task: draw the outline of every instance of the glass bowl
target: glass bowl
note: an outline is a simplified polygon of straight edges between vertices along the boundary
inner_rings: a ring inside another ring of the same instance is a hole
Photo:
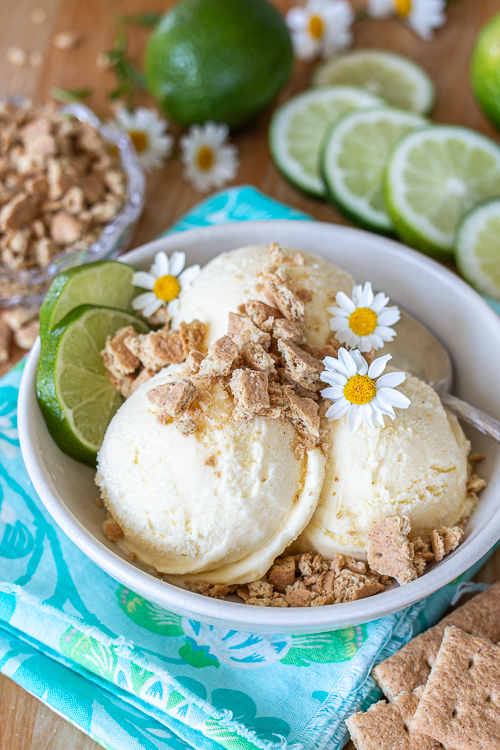
[[[102,123],[96,115],[87,107],[78,103],[59,106],[59,111],[73,116],[82,122],[87,122],[94,126],[104,139],[115,146],[119,154],[122,167],[127,177],[127,194],[124,205],[118,214],[106,224],[97,240],[87,250],[63,251],[54,257],[48,266],[42,268],[14,270],[0,265],[0,306],[11,307],[18,304],[40,304],[52,280],[62,271],[72,266],[114,257],[125,250],[130,239],[133,228],[142,211],[145,191],[145,176],[130,138],[115,128]],[[15,104],[23,104],[27,100],[23,97],[3,97],[0,101]]]

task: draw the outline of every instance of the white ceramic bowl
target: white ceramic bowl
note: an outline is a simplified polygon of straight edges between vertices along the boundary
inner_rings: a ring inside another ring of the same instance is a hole
[[[169,610],[216,625],[263,633],[312,633],[360,624],[394,612],[433,593],[475,564],[500,539],[500,447],[472,430],[473,450],[487,452],[488,458],[481,466],[481,473],[490,482],[468,524],[464,541],[455,552],[416,581],[360,601],[315,608],[261,608],[207,598],[166,583],[141,569],[106,539],[103,533],[103,511],[96,506],[97,493],[93,470],[64,455],[51,439],[37,403],[35,385],[39,343],[31,351],[24,373],[19,396],[19,429],[23,456],[33,484],[48,511],[71,540],[96,564],[127,587]],[[148,269],[156,251],[186,251],[188,262],[204,264],[219,253],[247,245],[274,241],[321,255],[349,271],[358,282],[370,280],[422,321],[447,345],[456,367],[455,393],[500,419],[500,389],[497,382],[500,369],[500,319],[479,295],[449,270],[420,254],[386,238],[342,226],[302,221],[276,221],[272,222],[245,222],[199,229],[162,238],[128,254],[122,258],[139,269]]]

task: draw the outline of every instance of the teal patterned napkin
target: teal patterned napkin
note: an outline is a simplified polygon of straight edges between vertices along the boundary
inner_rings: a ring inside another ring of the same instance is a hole
[[[425,601],[389,617],[354,628],[307,636],[265,636],[213,627],[164,610],[122,586],[88,560],[58,528],[46,512],[29,481],[20,452],[17,431],[17,397],[22,364],[2,378],[0,390],[0,670],[105,747],[115,750],[184,750],[221,750],[337,750],[346,742],[345,717],[380,697],[370,674],[373,664],[394,652],[417,633],[434,623],[448,606],[458,584],[448,586]],[[198,206],[170,231],[180,231],[209,224],[256,219],[309,218],[268,198],[248,186],[219,193]],[[479,564],[463,578],[471,578]]]

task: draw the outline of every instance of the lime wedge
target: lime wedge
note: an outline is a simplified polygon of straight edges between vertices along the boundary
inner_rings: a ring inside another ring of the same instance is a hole
[[[457,126],[442,126],[438,125],[420,129],[406,136],[397,144],[390,157],[385,176],[385,195],[388,208],[397,232],[407,243],[432,255],[451,260],[458,226],[463,216],[475,205],[489,198],[500,196],[500,147],[490,139],[476,132]]]
[[[54,327],[62,318],[74,308],[83,304],[103,305],[125,310],[131,310],[130,303],[132,299],[138,292],[131,282],[135,269],[124,263],[117,261],[100,261],[75,267],[61,273],[52,283],[48,291],[40,311],[40,326],[43,345],[44,334]]]
[[[428,113],[433,107],[435,96],[434,84],[425,71],[410,60],[394,53],[371,49],[361,49],[338,55],[328,60],[316,69],[313,79],[313,86],[349,85],[358,87],[383,98],[390,106],[422,114]]]
[[[150,330],[146,323],[135,316],[120,310],[92,305],[82,305],[69,312],[57,326],[46,335],[45,346],[40,359],[37,377],[37,391],[39,404],[52,437],[63,452],[79,461],[94,466],[97,454],[109,422],[124,400],[112,387],[106,373],[100,352],[104,347],[106,339],[122,327],[132,325],[137,332],[146,333]]]
[[[326,196],[326,189],[320,174],[320,155],[323,140],[330,126],[341,116],[353,110],[383,106],[384,102],[377,97],[354,87],[339,86],[314,89],[292,98],[276,111],[272,119],[269,132],[269,144],[272,156],[277,166],[287,179],[305,191],[320,197]]]
[[[322,154],[322,173],[328,192],[342,211],[359,223],[377,231],[388,232],[394,228],[386,207],[383,191],[383,179],[385,167],[391,150],[394,144],[409,132],[426,124],[426,120],[416,114],[389,108],[352,112],[333,125],[324,143]]]
[[[473,209],[464,218],[458,228],[455,251],[455,257],[458,268],[467,281],[480,292],[500,301],[500,197],[483,203]]]

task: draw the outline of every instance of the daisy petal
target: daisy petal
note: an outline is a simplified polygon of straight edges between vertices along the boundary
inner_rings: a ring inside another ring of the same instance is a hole
[[[367,425],[370,429],[374,429],[375,426],[373,420],[373,410],[370,404],[365,404],[360,406],[360,411],[362,419]]]
[[[395,388],[403,383],[406,379],[406,374],[403,372],[393,372],[382,375],[377,381],[376,386],[377,390],[381,388]]]
[[[151,274],[147,272],[138,272],[133,275],[132,280],[133,285],[144,289],[153,290],[155,284],[156,278]]]
[[[153,301],[159,299],[151,292],[147,292],[142,294],[141,294],[134,298],[131,303],[134,310],[140,310]]]
[[[342,417],[349,411],[350,405],[347,399],[343,398],[331,406],[330,406],[326,413],[326,416],[329,420],[334,421]]]
[[[178,277],[185,267],[186,257],[185,253],[176,251],[171,255],[170,260],[170,269],[169,274],[175,277]]]
[[[377,390],[377,394],[383,402],[391,406],[398,408],[408,408],[411,403],[410,399],[400,392],[393,389],[385,387]]]
[[[374,297],[374,299],[371,305],[371,309],[377,313],[380,313],[390,300],[390,298],[383,293],[379,291]]]
[[[356,309],[356,305],[354,303],[344,292],[341,291],[336,294],[336,298],[337,305],[341,308],[345,310],[350,314]]]
[[[179,300],[180,299],[176,298],[174,300],[170,301],[167,305],[167,311],[170,316],[173,317],[177,316],[179,311]]]
[[[349,311],[346,310],[340,307],[331,307],[326,309],[326,311],[330,313],[332,316],[337,317],[342,317],[346,318],[350,315]]]
[[[321,391],[320,392],[322,398],[332,400],[337,400],[343,397],[344,389],[340,386],[332,386]]]
[[[343,374],[329,371],[325,370],[320,374],[320,378],[322,381],[334,386],[344,387],[347,383],[347,378]]]
[[[155,256],[154,261],[151,267],[151,273],[157,278],[170,274],[170,265],[168,257],[164,251],[159,251]]]
[[[142,311],[143,316],[147,318],[151,316],[165,303],[160,299],[155,297],[155,299],[150,302],[146,305]]]
[[[372,408],[380,412],[381,414],[389,416],[391,419],[395,419],[395,414],[394,410],[392,406],[382,401],[378,396],[378,391],[377,394],[371,403]]]
[[[356,432],[359,427],[361,423],[363,418],[361,408],[357,405],[351,405],[348,414],[348,428],[349,432]]]
[[[368,370],[368,365],[365,358],[364,358],[359,350],[355,350],[350,352],[352,358],[355,362],[357,369],[358,374],[363,375],[367,374]]]
[[[388,361],[393,357],[389,354],[379,357],[373,361],[369,368],[368,373],[369,377],[373,379],[377,379],[384,371]]]
[[[357,374],[356,365],[350,354],[346,349],[342,347],[338,352],[338,357],[339,361],[347,375],[347,377],[351,377]]]
[[[178,280],[180,284],[182,289],[183,289],[190,285],[197,277],[201,271],[201,266],[197,264],[187,268],[178,276]]]
[[[391,328],[383,326],[377,326],[374,332],[375,335],[385,342],[389,342],[393,340],[396,336],[396,332]]]
[[[383,326],[391,326],[398,322],[401,316],[398,307],[390,307],[380,312],[378,316],[377,321],[378,325]]]
[[[362,290],[359,306],[364,307],[370,308],[374,298],[371,282],[366,282]]]

